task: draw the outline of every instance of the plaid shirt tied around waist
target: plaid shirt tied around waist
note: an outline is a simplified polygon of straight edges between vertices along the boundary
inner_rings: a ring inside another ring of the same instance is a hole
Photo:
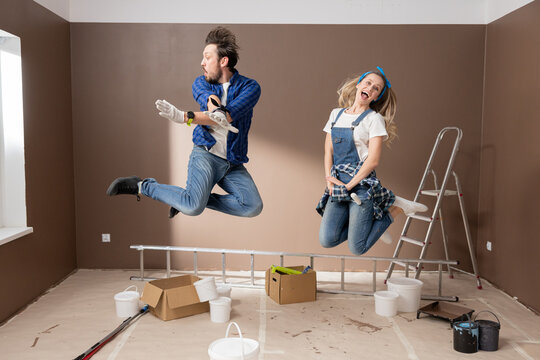
[[[374,170],[368,176],[360,181],[359,185],[363,185],[368,187],[367,192],[367,198],[373,200],[374,219],[381,219],[385,212],[395,201],[395,197],[392,191],[382,186]],[[332,194],[331,196],[327,187],[316,208],[316,210],[322,217],[329,198],[332,201],[352,201],[346,188],[342,185],[334,185]],[[353,177],[359,170],[364,162],[360,162],[358,163],[352,163],[333,165],[331,169],[331,176],[338,178],[338,172],[343,172]]]

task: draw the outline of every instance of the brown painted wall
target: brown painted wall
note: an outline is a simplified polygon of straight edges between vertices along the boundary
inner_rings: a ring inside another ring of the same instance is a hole
[[[70,59],[70,39],[68,23],[31,0],[1,0],[0,5],[0,28],[21,37],[25,141],[27,224],[35,229],[33,233],[0,246],[0,270],[3,290],[0,299],[0,322],[27,304],[76,268],[75,245],[75,218],[71,108]]]
[[[196,109],[190,90],[191,81],[198,75],[203,40],[211,25],[95,24],[71,24],[73,100],[70,83],[70,25],[31,0],[5,0],[0,3],[0,28],[22,38],[28,222],[34,233],[0,247],[0,267],[5,287],[15,291],[0,300],[0,320],[5,319],[75,268],[75,233],[79,268],[136,268],[139,256],[128,247],[133,243],[347,254],[346,245],[327,251],[318,245],[317,235],[320,219],[313,209],[324,185],[322,167],[322,128],[336,101],[335,91],[345,77],[382,64],[398,94],[399,140],[385,154],[378,172],[385,185],[406,197],[413,196],[437,132],[444,126],[460,126],[465,132],[456,169],[462,180],[474,240],[479,237],[477,245],[481,275],[530,306],[540,309],[540,295],[533,276],[538,271],[534,202],[539,153],[533,134],[538,132],[536,96],[539,92],[538,18],[540,7],[537,1],[487,26],[486,78],[483,123],[481,114],[485,26],[395,26],[231,25],[242,47],[239,71],[260,81],[264,93],[256,109],[250,140],[249,168],[259,187],[265,203],[264,213],[255,219],[240,219],[208,211],[196,218],[181,216],[170,222],[166,206],[145,198],[140,204],[132,198],[107,198],[103,193],[114,176],[137,174],[156,177],[159,181],[184,185],[192,131],[158,117],[152,105],[156,98],[165,98],[185,109]],[[471,270],[456,203],[445,204],[452,255]],[[147,267],[164,268],[163,254],[146,254]],[[192,267],[191,256],[173,256],[173,268]],[[369,254],[390,257],[393,248],[378,243]],[[198,263],[205,268],[219,267],[220,258],[206,255]],[[245,268],[250,260],[233,256],[227,260],[230,268]],[[515,173],[521,175],[519,187],[502,180]],[[112,244],[101,244],[100,233],[112,233]],[[278,259],[262,259],[256,265],[260,270]],[[397,237],[404,219],[399,219],[390,232]],[[429,257],[441,257],[441,246],[434,245]],[[335,262],[321,262],[320,268],[337,269]],[[493,241],[493,252],[484,251],[487,240]],[[361,269],[360,263],[350,263],[347,268]],[[441,242],[438,228],[434,241]],[[71,104],[75,114],[71,123]],[[415,256],[415,251],[403,252]]]
[[[540,176],[540,147],[538,141],[540,130],[540,104],[538,100],[540,93],[540,46],[540,2],[536,1],[488,25],[487,32],[485,98],[484,102],[483,135],[479,203],[479,237],[478,252],[481,274],[498,286],[527,305],[540,310],[540,290],[536,276],[540,271],[538,256],[540,252],[538,209],[540,198],[536,190]],[[488,252],[485,245],[488,240],[492,242],[493,250]]]
[[[261,215],[252,219],[236,218],[208,210],[198,217],[179,216],[172,221],[167,218],[168,206],[146,198],[137,203],[134,197],[107,198],[104,191],[116,176],[155,177],[160,182],[184,185],[189,154],[191,150],[191,128],[173,124],[158,116],[153,104],[156,99],[165,98],[184,110],[197,109],[191,94],[191,82],[199,74],[204,38],[212,25],[148,24],[78,24],[71,24],[73,80],[73,113],[77,227],[77,259],[80,268],[138,268],[138,251],[128,249],[132,244],[147,244],[343,254],[349,254],[346,244],[331,250],[322,249],[318,242],[319,217],[314,208],[324,188],[322,129],[332,108],[336,106],[336,89],[347,76],[381,65],[387,73],[397,94],[399,106],[397,117],[400,138],[384,155],[378,173],[385,185],[404,197],[413,197],[437,134],[445,125],[463,128],[464,136],[456,168],[462,179],[468,213],[476,241],[477,200],[479,173],[485,26],[422,26],[234,25],[228,26],[237,34],[241,48],[239,72],[259,80],[263,95],[256,108],[250,138],[248,167],[260,189],[265,207]],[[445,205],[449,235],[452,242],[452,258],[460,259],[467,270],[471,270],[456,200]],[[165,268],[164,253],[145,254],[146,267]],[[172,268],[192,268],[192,256],[175,255],[172,260]],[[218,268],[222,264],[219,256],[200,256],[199,267]],[[395,247],[377,243],[369,255],[391,256]],[[429,258],[441,258],[440,232],[437,228]],[[227,264],[232,268],[247,268],[249,258],[230,257]],[[262,269],[279,259],[259,258],[256,267]],[[397,238],[403,223],[403,217],[397,221],[390,232]],[[317,268],[339,269],[338,262],[321,262]],[[351,263],[346,266],[352,269],[371,268],[371,264]],[[101,243],[101,233],[111,233],[112,243]],[[411,257],[419,256],[418,248],[403,252]],[[291,263],[306,262],[294,258]]]

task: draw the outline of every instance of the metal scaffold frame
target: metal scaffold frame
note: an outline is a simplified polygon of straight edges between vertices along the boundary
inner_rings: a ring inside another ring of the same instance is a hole
[[[194,275],[198,276],[198,255],[201,253],[208,253],[221,254],[222,260],[222,282],[227,284],[226,263],[226,254],[250,255],[250,272],[251,270],[250,284],[233,283],[229,282],[229,285],[237,287],[262,288],[264,286],[255,284],[255,255],[262,256],[280,256],[280,266],[284,266],[284,257],[304,257],[310,259],[310,266],[314,269],[314,258],[322,258],[339,259],[341,262],[341,274],[340,289],[318,289],[318,292],[363,295],[372,296],[377,290],[376,282],[377,266],[378,262],[393,262],[396,258],[388,257],[358,256],[350,255],[334,255],[307,253],[279,252],[271,251],[244,250],[188,247],[165,246],[133,245],[129,248],[139,251],[140,265],[140,276],[132,276],[130,280],[154,280],[154,278],[146,278],[144,275],[144,250],[163,251],[166,253],[166,275],[168,279],[171,275],[171,252],[193,252]],[[372,291],[353,291],[345,289],[345,260],[360,261],[369,261],[373,262]],[[457,265],[460,263],[456,260],[438,260],[416,259],[399,259],[405,263],[417,263],[420,261],[425,264],[438,264],[438,289],[437,296],[427,295],[422,295],[422,299],[429,300],[458,301],[458,297],[454,296],[442,296],[442,265]],[[408,266],[405,269],[405,277],[409,276]]]

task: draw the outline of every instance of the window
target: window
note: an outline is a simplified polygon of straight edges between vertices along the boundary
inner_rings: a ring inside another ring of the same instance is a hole
[[[23,109],[22,102],[22,78],[20,44],[20,38],[4,31],[0,30],[0,245],[32,232],[32,228],[27,227],[25,191],[24,148]]]

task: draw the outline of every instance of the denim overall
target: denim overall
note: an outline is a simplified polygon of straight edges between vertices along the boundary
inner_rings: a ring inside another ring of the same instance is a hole
[[[320,242],[323,247],[334,247],[347,240],[350,250],[353,254],[360,255],[368,251],[375,243],[393,221],[389,213],[385,211],[381,219],[374,219],[373,199],[368,194],[368,186],[359,184],[349,192],[355,192],[362,201],[361,206],[351,201],[328,201],[322,219],[319,236]],[[360,161],[354,141],[354,130],[365,117],[374,110],[369,109],[365,111],[352,123],[350,128],[335,128],[335,124],[345,109],[341,109],[331,126],[331,132],[333,148],[333,165],[345,164],[358,165]],[[344,183],[348,183],[353,178],[349,174],[339,171],[338,179]]]
[[[351,164],[355,165],[360,163],[360,159],[354,141],[354,130],[365,117],[370,114],[373,110],[369,109],[360,114],[354,122],[352,123],[350,128],[335,128],[334,126],[345,109],[341,109],[333,123],[331,125],[331,132],[333,148],[333,164],[337,165],[340,164]],[[349,174],[342,172],[338,172],[338,179],[344,183],[348,183],[352,178]],[[362,200],[366,197],[361,195],[365,195],[365,192],[358,192],[358,184],[353,190],[359,195]]]

